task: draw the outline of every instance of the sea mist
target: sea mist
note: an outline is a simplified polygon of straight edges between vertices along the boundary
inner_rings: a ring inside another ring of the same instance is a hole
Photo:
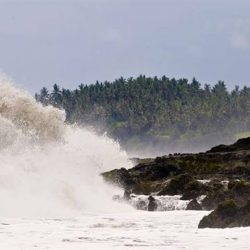
[[[0,209],[0,216],[72,216],[76,214],[106,211],[119,211],[128,207],[112,202],[112,193],[117,192],[114,188],[103,183],[99,173],[113,168],[130,167],[130,163],[125,152],[121,150],[119,144],[104,135],[100,136],[89,130],[75,126],[65,125],[65,115],[63,111],[50,106],[44,107],[27,93],[16,88],[7,77],[3,76],[0,79],[0,198],[1,202]]]

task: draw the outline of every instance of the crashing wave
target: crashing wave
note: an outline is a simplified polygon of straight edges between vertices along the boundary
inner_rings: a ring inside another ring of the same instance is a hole
[[[1,77],[0,82],[0,198],[1,202],[0,209],[0,216],[7,214],[12,216],[21,215],[46,216],[87,212],[102,210],[123,209],[111,200],[113,188],[104,184],[99,174],[104,171],[119,167],[131,167],[125,152],[121,151],[119,144],[104,135],[100,136],[89,130],[64,124],[65,116],[63,111],[50,106],[44,107],[27,93],[16,88],[6,77]]]

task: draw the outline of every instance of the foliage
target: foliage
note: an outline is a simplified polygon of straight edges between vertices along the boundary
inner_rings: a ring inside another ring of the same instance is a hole
[[[65,109],[68,122],[103,127],[107,130],[110,135],[121,142],[123,146],[128,147],[132,144],[140,145],[138,147],[149,144],[156,145],[163,148],[166,144],[173,149],[177,144],[198,146],[202,143],[206,143],[209,146],[218,143],[220,140],[224,142],[234,140],[234,134],[238,134],[245,131],[250,131],[250,87],[245,87],[241,89],[236,86],[234,90],[229,93],[224,82],[220,81],[212,87],[208,85],[202,86],[195,78],[190,82],[186,79],[170,79],[165,76],[158,78],[156,77],[152,78],[141,75],[135,79],[131,78],[127,79],[121,78],[111,82],[106,81],[102,83],[97,81],[94,85],[87,85],[81,84],[76,90],[60,89],[56,83],[50,93],[45,87],[36,96],[37,100],[41,102],[45,105],[51,104],[57,107]]]

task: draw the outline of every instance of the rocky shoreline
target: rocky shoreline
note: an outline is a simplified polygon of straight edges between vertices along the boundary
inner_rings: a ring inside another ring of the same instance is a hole
[[[117,185],[125,190],[125,199],[129,200],[131,195],[147,195],[149,199],[147,210],[151,211],[156,210],[157,205],[155,199],[162,196],[172,196],[179,195],[181,200],[188,202],[186,209],[191,210],[215,210],[207,216],[203,218],[199,224],[199,228],[211,227],[222,228],[227,227],[250,226],[250,207],[249,203],[250,193],[250,137],[242,139],[231,145],[220,145],[215,147],[204,153],[192,154],[177,154],[147,159],[133,159],[135,166],[130,169],[115,169],[111,171],[101,174],[107,182]]]

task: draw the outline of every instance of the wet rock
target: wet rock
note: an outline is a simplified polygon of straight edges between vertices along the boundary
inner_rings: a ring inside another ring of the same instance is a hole
[[[202,206],[200,205],[196,199],[193,199],[189,204],[188,202],[188,206],[187,204],[186,210],[202,210]]]
[[[207,194],[207,193],[210,189],[211,188],[207,185],[200,182],[196,180],[191,180],[193,181],[188,182],[184,187],[182,194],[183,194],[181,198],[183,200],[188,200],[195,199],[199,196]]]
[[[206,210],[212,210],[216,208],[221,202],[225,201],[227,197],[224,191],[216,191],[218,192],[212,192],[210,193],[203,199],[202,203],[202,207]]]
[[[184,192],[186,185],[192,181],[194,181],[193,177],[187,174],[182,174],[172,178],[166,187],[159,192],[158,195],[174,195],[181,194]]]
[[[123,168],[121,169],[116,169],[108,172],[102,173],[102,175],[106,181],[117,185],[125,189],[131,189],[133,193],[149,195],[150,193],[159,191],[162,187],[162,185],[167,178],[177,175],[181,173],[179,166],[176,166],[167,162],[167,157],[157,157],[156,159],[142,160],[134,167],[128,170]]]
[[[132,193],[138,194],[149,195],[152,193],[156,193],[163,189],[166,185],[164,184],[168,181],[159,180],[161,181],[142,181],[135,185],[134,186],[132,189]]]
[[[225,190],[227,187],[227,181],[223,180],[219,180],[213,179],[208,183],[206,184],[210,189],[210,190],[215,192],[221,190]]]
[[[157,157],[153,162],[145,163],[141,163],[129,170],[130,175],[131,175],[135,182],[148,181],[155,181],[164,179],[173,176],[177,175],[181,173],[181,169],[177,166],[168,163],[168,159],[164,157]]]
[[[134,159],[135,166],[130,169],[116,169],[102,174],[105,180],[111,183],[118,185],[126,190],[131,190],[134,194],[152,195],[150,194],[165,195],[182,195],[182,200],[191,200],[196,199],[201,195],[206,195],[205,199],[202,200],[201,205],[203,209],[208,210],[216,209],[219,204],[229,199],[233,199],[237,206],[241,207],[247,200],[250,196],[250,137],[242,139],[231,145],[219,145],[204,153],[192,154],[175,154],[161,157],[141,159]],[[212,180],[208,183],[196,181],[199,179],[206,180]],[[124,198],[129,200],[129,194],[125,193]],[[232,180],[228,183],[224,184],[223,181]],[[239,179],[242,181],[235,181]]]
[[[148,207],[148,211],[153,211],[157,210],[157,204],[155,198],[151,196],[149,196],[148,201],[149,199]]]
[[[235,227],[250,226],[250,203],[249,199],[248,201],[244,206],[240,207],[238,207],[236,203],[232,200],[228,200],[218,206],[214,211],[207,216],[203,217],[198,226],[200,228],[218,228]]]
[[[216,208],[219,204],[227,200],[234,200],[235,203],[239,206],[243,206],[246,202],[250,196],[250,182],[244,181],[230,181],[228,184],[228,188],[227,190],[223,189],[217,190],[213,190],[209,193],[208,194],[202,202],[202,207],[207,210],[211,210]]]
[[[212,148],[207,152],[211,153],[226,152],[238,151],[243,150],[250,150],[250,137],[246,138],[243,138],[238,140],[238,141],[231,145],[219,145]]]
[[[131,199],[130,194],[131,196],[131,191],[127,190],[124,191],[123,199],[126,200],[130,200]]]
[[[111,171],[103,173],[102,175],[107,182],[110,182],[126,189],[130,189],[134,184],[135,186],[135,182],[131,176],[128,170],[124,168],[120,168],[122,169],[115,169]]]

